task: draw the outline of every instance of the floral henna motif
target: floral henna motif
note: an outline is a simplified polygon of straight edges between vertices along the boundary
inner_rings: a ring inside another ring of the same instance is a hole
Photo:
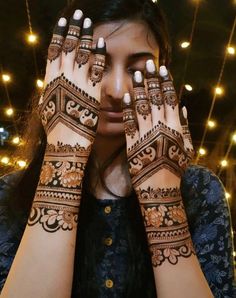
[[[151,131],[138,141],[130,148],[128,150],[128,154],[129,168],[133,185],[136,187],[143,183],[143,182],[156,173],[162,168],[166,168],[176,175],[181,177],[184,171],[189,164],[190,158],[185,150],[182,135],[176,131],[168,127],[159,121],[158,125],[154,127]]]
[[[172,81],[167,78],[166,80],[165,78],[162,84],[162,89],[164,100],[165,103],[170,106],[171,106],[173,110],[177,105],[178,103],[178,99],[175,91],[174,88]]]
[[[134,96],[136,111],[138,115],[141,115],[146,121],[146,118],[151,112],[150,106],[147,99],[146,95],[145,90],[142,85],[141,87],[138,86],[142,84],[135,83],[137,84],[137,87],[134,88]]]
[[[97,128],[98,123],[99,103],[96,99],[90,96],[85,92],[73,84],[62,75],[48,85],[45,90],[43,95],[44,99],[39,107],[39,111],[47,136],[59,122],[62,123],[69,128],[93,142]]]
[[[65,230],[73,230],[77,225],[82,187],[82,180],[85,168],[91,150],[90,146],[87,150],[78,144],[74,146],[58,143],[57,147],[51,144],[47,146],[41,173],[36,193],[29,218],[28,225],[32,226],[38,223],[48,232],[54,232],[60,229]]]
[[[61,52],[64,40],[64,37],[59,35],[56,35],[54,34],[50,45],[48,49],[48,60],[51,62],[58,58]]]
[[[123,113],[124,128],[126,135],[132,138],[134,138],[135,135],[137,131],[137,128],[135,120],[135,116],[132,108],[131,107],[131,106],[126,105],[126,107]]]
[[[190,255],[195,253],[192,243],[188,227],[187,219],[182,200],[180,190],[177,188],[161,189],[154,190],[150,187],[146,190],[139,189],[137,193],[141,205],[141,209],[147,234],[148,241],[152,258],[152,262],[154,267],[161,265],[166,260],[175,265],[180,257],[189,257]]]
[[[82,39],[79,46],[78,54],[77,52],[76,62],[78,63],[79,68],[87,63],[88,63],[90,54],[91,53],[92,45],[92,41],[93,41],[91,36],[90,36],[83,37],[83,41]]]
[[[164,104],[164,101],[162,96],[160,84],[159,80],[155,77],[149,77],[151,78],[147,78],[147,82],[148,90],[149,99],[152,105],[157,106],[158,110],[160,110],[162,105]]]
[[[95,59],[91,73],[91,76],[90,76],[92,83],[93,81],[93,86],[94,86],[102,81],[103,73],[105,65],[105,57],[106,56],[97,54],[95,57]]]

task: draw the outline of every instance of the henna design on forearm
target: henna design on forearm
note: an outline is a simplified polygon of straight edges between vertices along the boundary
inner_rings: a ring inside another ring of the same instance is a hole
[[[55,232],[60,229],[65,230],[72,230],[77,226],[82,186],[82,179],[84,175],[85,166],[89,156],[91,148],[86,149],[77,144],[75,146],[59,144],[57,146],[51,145],[47,145],[45,156],[36,193],[27,225],[32,226],[38,223],[42,225],[43,229],[48,232]]]
[[[73,84],[62,75],[49,84],[46,88],[43,95],[44,101],[40,104],[39,109],[43,124],[48,135],[53,128],[59,123],[63,123],[72,130],[93,142],[97,128],[98,122],[99,107],[100,105],[98,101]]]
[[[171,188],[163,189],[159,188],[155,190],[149,187],[147,190],[138,189],[137,194],[140,202],[142,214],[147,235],[148,242],[151,254],[152,262],[154,267],[160,266],[166,260],[172,264],[177,264],[179,258],[183,257],[187,258],[193,254],[195,254],[190,234],[186,215],[181,196],[180,190],[177,188]]]
[[[128,150],[128,154],[129,168],[133,185],[136,187],[163,168],[167,169],[173,173],[177,176],[181,177],[184,171],[189,163],[190,159],[183,144],[183,139],[181,134],[175,130],[168,127],[159,121],[157,125],[149,132],[132,146]]]

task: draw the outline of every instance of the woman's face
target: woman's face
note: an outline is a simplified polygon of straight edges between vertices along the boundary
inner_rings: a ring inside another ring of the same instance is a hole
[[[101,108],[97,134],[105,136],[116,136],[124,134],[124,127],[122,117],[122,100],[124,93],[129,92],[132,94],[132,76],[134,71],[139,70],[143,71],[145,68],[145,62],[149,59],[154,59],[158,67],[159,55],[159,48],[154,36],[150,31],[145,23],[138,21],[118,21],[116,22],[111,22],[100,25],[94,28],[94,44],[100,36],[105,38],[107,49],[106,66],[102,82],[101,99]]]

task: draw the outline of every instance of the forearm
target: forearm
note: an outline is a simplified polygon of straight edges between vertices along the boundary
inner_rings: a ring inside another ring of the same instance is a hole
[[[188,225],[187,219],[178,184],[172,183],[169,179],[167,187],[161,188],[154,190],[142,191],[139,197],[149,246],[151,255],[155,281],[158,297],[164,298],[171,297],[185,297],[194,298],[200,297],[207,298],[213,297],[206,280],[202,272],[194,251]],[[161,177],[159,177],[158,181],[161,181]]]
[[[78,215],[81,193],[81,187],[82,171],[81,173],[82,158],[80,152],[68,145],[59,147],[51,146],[47,146],[39,181],[26,228],[2,292],[1,297],[32,298],[70,297],[72,287],[74,260]]]

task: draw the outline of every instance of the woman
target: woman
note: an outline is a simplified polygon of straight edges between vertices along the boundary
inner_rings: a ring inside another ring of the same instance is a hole
[[[6,194],[2,202],[11,201],[2,208],[5,221],[7,216],[23,222],[14,224],[26,230],[13,234],[20,244],[16,254],[14,248],[12,255],[14,260],[2,290],[1,297],[156,297],[229,297],[232,293],[231,241],[227,206],[222,198],[223,190],[216,177],[205,170],[194,167],[186,170],[193,153],[187,122],[186,108],[180,113],[172,81],[166,67],[169,60],[169,44],[164,20],[158,6],[150,0],[96,1],[73,1],[56,26],[48,53],[48,60],[45,79],[45,90],[37,103],[39,128],[44,131],[36,156],[26,171],[15,176],[17,187],[6,190],[8,177],[1,182]],[[203,241],[202,236],[208,238],[207,228],[217,226],[217,240],[223,242],[224,252],[217,251],[218,246],[211,245],[214,237]],[[182,175],[184,185],[191,226],[187,221],[180,185]],[[217,263],[217,271],[223,272],[220,283],[210,275],[207,267],[211,266],[212,275]],[[18,191],[26,186],[27,202]],[[218,263],[204,260],[205,256],[218,258]],[[200,266],[199,260],[205,270],[206,280]],[[228,270],[221,271],[223,261]],[[18,192],[18,208],[14,198]],[[201,234],[192,245],[201,227]],[[217,211],[208,209],[213,204]],[[34,181],[36,185],[31,187],[30,181]],[[196,208],[193,214],[191,203]]]

